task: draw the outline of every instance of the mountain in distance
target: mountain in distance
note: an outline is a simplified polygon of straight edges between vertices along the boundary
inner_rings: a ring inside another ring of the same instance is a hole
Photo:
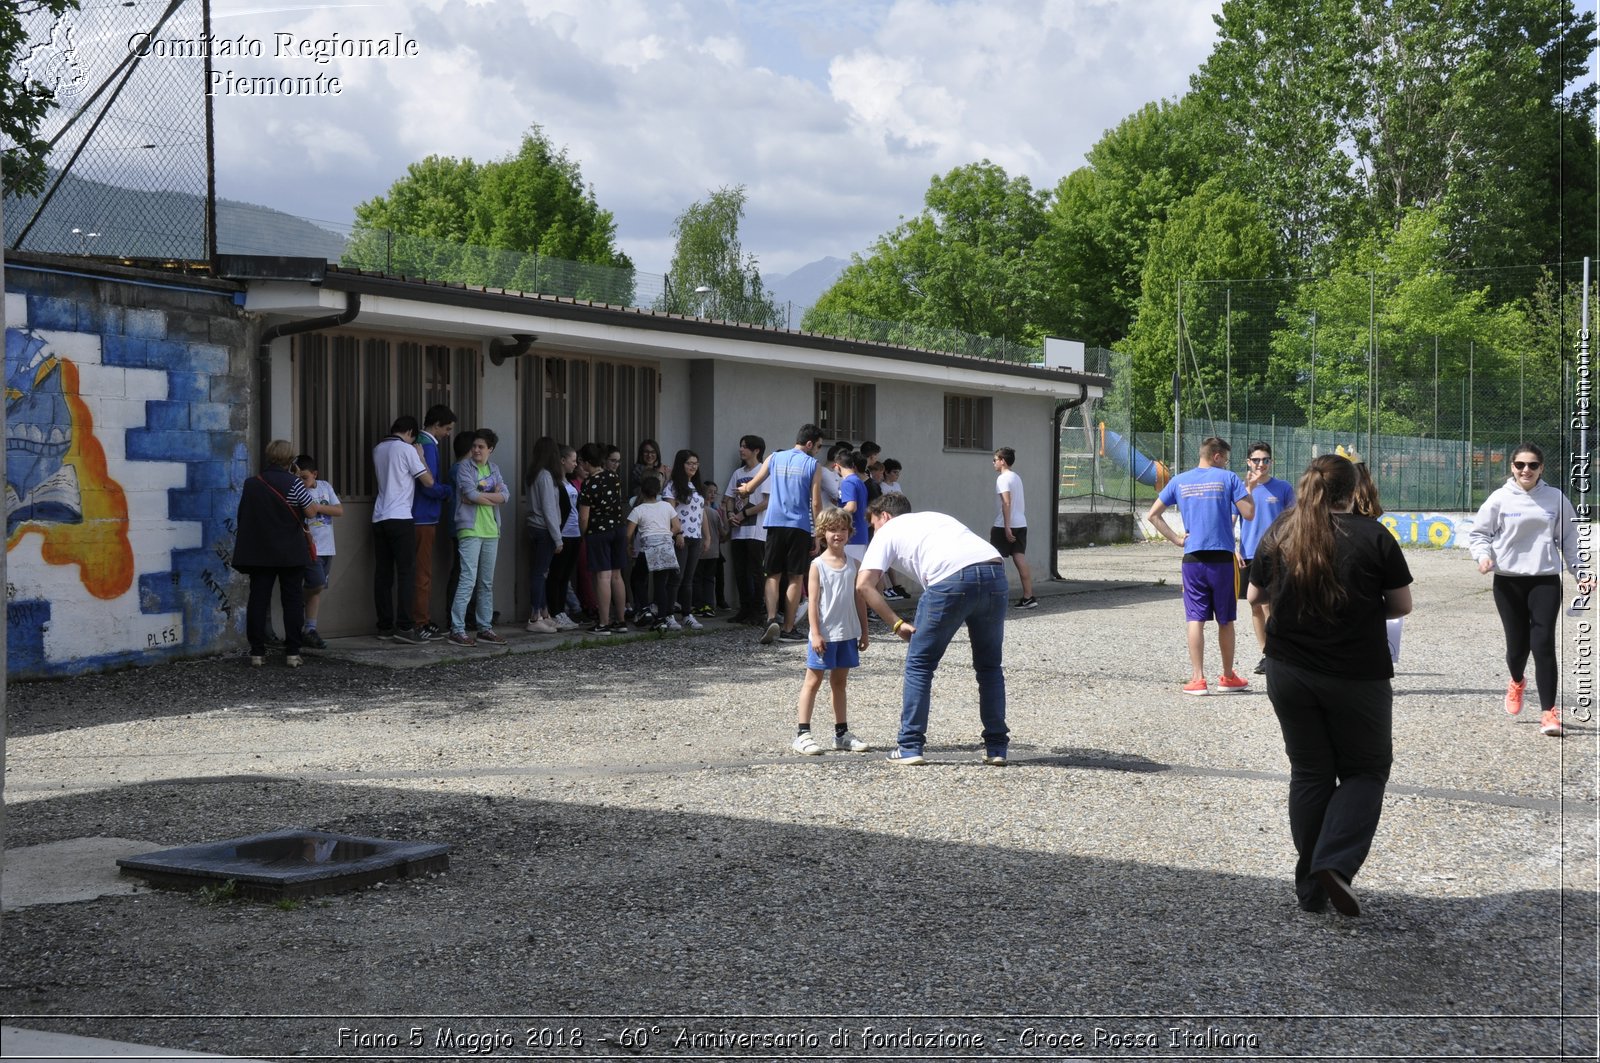
[[[203,257],[204,198],[189,192],[127,188],[68,174],[20,244],[21,249],[54,253],[137,258],[173,258],[196,259]],[[320,258],[337,262],[344,251],[345,235],[270,207],[219,198],[216,206],[219,253]],[[7,196],[4,204],[5,246],[15,248],[22,230],[33,217],[38,197]]]
[[[799,308],[809,308],[835,283],[850,263],[845,259],[829,256],[802,266],[790,273],[765,276],[763,282],[779,303],[790,303]]]

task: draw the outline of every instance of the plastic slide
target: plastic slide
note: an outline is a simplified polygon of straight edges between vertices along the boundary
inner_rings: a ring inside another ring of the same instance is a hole
[[[1160,490],[1171,478],[1170,472],[1162,462],[1152,459],[1135,449],[1119,434],[1106,428],[1103,421],[1099,425],[1101,434],[1100,454],[1132,470],[1134,477],[1140,482]]]

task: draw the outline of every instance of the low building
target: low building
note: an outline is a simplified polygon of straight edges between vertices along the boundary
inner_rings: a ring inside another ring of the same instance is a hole
[[[916,507],[947,511],[983,534],[994,514],[992,449],[1015,447],[1033,526],[1053,529],[1058,414],[1107,387],[1106,378],[1075,372],[586,302],[342,270],[314,260],[223,258],[219,278],[50,256],[16,255],[6,262],[9,672],[13,675],[56,675],[233,649],[242,631],[242,592],[227,566],[238,490],[268,439],[286,438],[314,456],[346,505],[336,524],[337,560],[321,614],[326,636],[372,630],[371,449],[397,415],[444,403],[457,412],[459,428],[491,427],[501,436],[495,462],[520,487],[525,459],[537,437],[615,443],[630,457],[644,437],[701,454],[703,476],[721,483],[736,464],[739,436],[759,433],[772,449],[790,446],[800,424],[818,423],[826,441],[874,439],[906,466],[902,482]],[[505,619],[520,618],[527,608],[522,492],[504,514],[507,547],[497,571],[496,600]],[[1036,534],[1028,551],[1036,572],[1049,573],[1054,534]],[[434,618],[443,620],[444,579],[436,579]],[[81,504],[61,506],[74,482]],[[450,565],[443,543],[435,567]]]

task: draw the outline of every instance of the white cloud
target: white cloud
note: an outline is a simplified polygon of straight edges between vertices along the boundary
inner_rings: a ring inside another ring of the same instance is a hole
[[[600,202],[617,215],[620,243],[645,270],[665,268],[672,216],[713,187],[743,183],[750,191],[744,242],[768,271],[787,271],[827,254],[846,256],[919,209],[930,176],[984,156],[1047,187],[1074,168],[1103,131],[1149,100],[1179,94],[1209,49],[1217,0],[1039,0],[1001,4],[976,0],[889,0],[885,2],[692,0],[494,0],[468,5],[435,0],[255,13],[215,0],[219,32],[269,35],[280,30],[316,36],[414,35],[421,54],[404,60],[338,59],[321,69],[341,77],[340,97],[271,101],[217,98],[219,192],[303,215],[348,222],[355,203],[385,191],[410,163],[429,153],[491,159],[513,151],[528,125],[538,123],[579,161]],[[251,72],[305,73],[307,62],[264,59]]]

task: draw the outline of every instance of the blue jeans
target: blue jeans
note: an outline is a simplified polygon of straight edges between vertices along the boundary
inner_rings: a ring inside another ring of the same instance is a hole
[[[932,677],[955,633],[964,624],[968,630],[979,691],[979,712],[987,754],[1006,755],[1009,733],[1005,720],[1005,689],[1002,662],[1003,626],[1008,607],[1008,584],[1003,566],[998,563],[974,564],[924,590],[913,620],[915,630],[909,642],[903,682],[903,704],[898,746],[909,755],[922,753],[930,709]]]
[[[499,543],[499,539],[474,536],[462,536],[457,539],[457,548],[461,566],[461,572],[450,614],[451,632],[464,634],[466,610],[475,590],[477,594],[476,620],[479,630],[488,630],[492,627],[493,605],[493,581]]]

